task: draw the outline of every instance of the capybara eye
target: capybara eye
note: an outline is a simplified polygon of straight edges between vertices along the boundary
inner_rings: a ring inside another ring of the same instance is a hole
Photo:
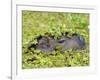
[[[64,40],[59,40],[58,43],[64,43],[66,41]]]

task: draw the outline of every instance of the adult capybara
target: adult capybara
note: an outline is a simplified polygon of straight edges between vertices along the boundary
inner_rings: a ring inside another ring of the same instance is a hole
[[[61,46],[61,52],[63,52],[70,49],[74,50],[85,49],[86,47],[86,43],[84,37],[78,34],[74,33],[74,35],[73,33],[71,37],[68,37],[64,36],[59,40],[58,41],[58,45]]]

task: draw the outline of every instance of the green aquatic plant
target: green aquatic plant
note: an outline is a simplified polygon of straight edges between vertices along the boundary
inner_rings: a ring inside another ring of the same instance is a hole
[[[55,12],[43,12],[31,11],[23,10],[22,13],[22,68],[25,69],[42,68],[60,67],[70,67],[85,66],[89,66],[89,47],[89,31],[88,27],[89,23],[89,14],[85,13],[73,13]],[[63,55],[60,50],[63,47],[59,46],[58,46],[56,51],[50,52],[42,52],[39,50],[33,49],[35,48],[28,49],[28,46],[32,44],[37,44],[37,42],[36,38],[41,35],[43,36],[47,34],[44,33],[49,33],[56,39],[62,36],[62,32],[69,32],[68,36],[70,37],[73,33],[77,33],[76,32],[84,37],[86,41],[86,46],[87,46],[85,50],[80,50],[74,51],[70,49],[71,50],[64,51]]]

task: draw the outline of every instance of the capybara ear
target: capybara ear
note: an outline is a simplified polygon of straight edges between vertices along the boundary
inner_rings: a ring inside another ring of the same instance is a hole
[[[78,36],[78,34],[77,33],[73,33],[72,36]]]
[[[62,36],[67,36],[69,33],[70,32],[61,32]]]
[[[41,35],[36,38],[38,42],[42,37]]]
[[[65,32],[65,35],[68,35],[69,33],[70,32]]]

